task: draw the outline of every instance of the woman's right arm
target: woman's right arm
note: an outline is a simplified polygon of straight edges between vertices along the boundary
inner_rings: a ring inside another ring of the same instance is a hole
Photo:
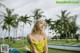
[[[35,46],[32,42],[32,39],[30,35],[29,36],[28,34],[27,39],[33,50],[33,53],[38,53],[38,52]]]

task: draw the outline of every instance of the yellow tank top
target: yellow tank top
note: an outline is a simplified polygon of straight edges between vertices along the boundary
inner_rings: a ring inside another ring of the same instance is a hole
[[[47,42],[47,40],[44,40],[39,42],[33,41],[32,42],[35,46],[38,51],[38,53],[40,53],[44,51],[44,47]],[[33,52],[33,50],[31,46],[29,48],[31,49],[29,50]]]

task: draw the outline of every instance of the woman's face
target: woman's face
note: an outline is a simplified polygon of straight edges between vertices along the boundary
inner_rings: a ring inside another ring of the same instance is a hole
[[[38,22],[37,25],[38,29],[42,31],[44,28],[45,23],[43,22]]]

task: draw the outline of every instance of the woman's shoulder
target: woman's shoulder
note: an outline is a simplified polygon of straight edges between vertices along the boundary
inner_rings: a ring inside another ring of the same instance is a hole
[[[33,35],[30,33],[26,36],[29,38]]]
[[[31,34],[30,32],[27,36],[27,40],[30,41],[32,40]]]
[[[33,37],[33,34],[31,33],[30,33],[26,36],[30,39],[34,38]]]

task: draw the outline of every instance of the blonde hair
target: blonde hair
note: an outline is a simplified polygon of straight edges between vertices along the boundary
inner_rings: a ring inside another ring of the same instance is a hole
[[[38,19],[35,23],[32,30],[32,33],[37,33],[38,32],[38,28],[37,24],[40,22],[43,22],[44,24],[44,28],[46,24],[45,20],[41,19]],[[45,31],[41,31],[41,34],[45,33],[43,32]]]

